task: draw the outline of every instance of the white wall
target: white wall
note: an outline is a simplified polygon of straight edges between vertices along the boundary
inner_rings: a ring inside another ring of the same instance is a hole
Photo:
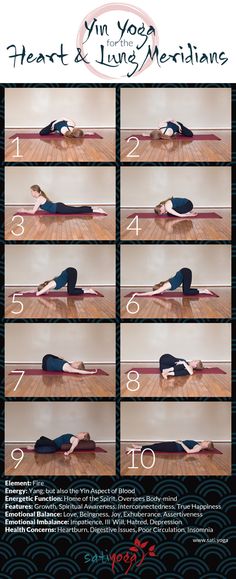
[[[158,202],[171,196],[187,197],[191,200],[195,206],[204,207],[231,207],[231,167],[205,167],[201,166],[195,167],[190,167],[186,166],[182,167],[158,167],[121,167],[121,206],[126,207],[154,207]]]
[[[121,89],[121,128],[154,128],[158,126],[159,122],[165,119],[175,119],[180,121],[186,126],[192,129],[212,129],[231,128],[231,90],[227,88],[136,88],[127,88]]]
[[[30,186],[37,184],[46,192],[51,200],[55,202],[58,201],[71,204],[115,204],[115,167],[77,167],[69,166],[59,167],[41,166],[25,166],[20,167],[5,167],[5,204],[24,205],[33,203],[33,199],[30,192]]]
[[[171,353],[177,357],[183,357],[188,360],[196,359],[200,359],[204,361],[231,361],[231,324],[199,323],[175,324],[171,323],[159,324],[151,324],[147,323],[137,324],[131,324],[121,323],[121,359],[123,362],[130,361],[150,361],[157,362],[162,354],[167,353]]]
[[[88,431],[94,440],[106,442],[115,441],[115,404],[111,402],[40,402],[12,402],[5,404],[5,438],[6,442],[29,442],[34,441],[42,435],[53,438],[65,433],[71,432],[72,434],[76,434],[81,431]]]
[[[115,324],[96,323],[92,324],[83,323],[77,324],[69,324],[65,323],[53,324],[47,323],[27,324],[22,323],[18,324],[5,324],[5,359],[6,363],[16,362],[35,363],[41,363],[42,358],[47,352],[69,360],[80,359],[87,363],[94,362],[104,362],[115,363]]]
[[[58,276],[66,267],[75,267],[78,272],[77,286],[90,285],[115,285],[115,247],[111,245],[43,245],[24,245],[18,246],[9,245],[5,247],[6,264],[5,279],[6,285],[37,285],[43,281]]]
[[[78,126],[89,128],[101,127],[115,127],[115,90],[112,88],[43,88],[7,88],[5,94],[5,128],[41,128],[54,119],[66,117],[74,120]]]
[[[121,248],[121,283],[125,286],[151,286],[160,281],[165,280],[173,276],[177,271],[183,267],[187,267],[191,269],[193,273],[193,285],[230,285],[231,257],[231,247],[224,245],[137,245],[123,246]]]
[[[121,440],[155,442],[169,440],[190,439],[220,441],[231,441],[231,403],[225,402],[124,402],[121,405]]]

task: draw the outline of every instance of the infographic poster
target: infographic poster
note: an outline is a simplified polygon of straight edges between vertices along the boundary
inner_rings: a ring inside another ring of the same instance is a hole
[[[233,243],[236,146],[235,140],[236,62],[235,28],[231,1],[196,3],[156,0],[102,3],[97,1],[59,3],[54,0],[37,3],[12,1],[1,6],[0,75],[2,135],[1,139],[2,287],[2,427],[3,441],[1,494],[3,527],[1,578],[6,579],[107,579],[127,577],[146,579],[232,579],[235,575],[233,509],[235,492],[234,439],[233,325],[234,247]]]

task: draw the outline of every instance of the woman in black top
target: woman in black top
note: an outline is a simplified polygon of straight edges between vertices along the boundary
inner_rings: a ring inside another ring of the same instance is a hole
[[[176,441],[168,441],[151,444],[141,445],[137,445],[133,444],[129,447],[125,448],[127,452],[134,450],[141,452],[145,450],[152,450],[155,452],[165,452],[169,453],[169,452],[173,453],[184,452],[188,454],[195,454],[200,452],[203,450],[213,450],[214,446],[213,442],[209,441],[202,441],[198,442],[194,440],[185,440],[183,441],[180,440]]]
[[[159,358],[160,370],[161,374],[164,379],[166,379],[170,376],[179,376],[192,375],[195,370],[199,370],[203,368],[202,360],[193,360],[188,362],[184,359],[177,358],[170,354],[164,354]]]

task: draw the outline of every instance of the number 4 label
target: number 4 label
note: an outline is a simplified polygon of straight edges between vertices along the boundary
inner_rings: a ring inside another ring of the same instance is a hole
[[[139,217],[136,215],[132,220],[128,226],[127,225],[127,230],[134,231],[135,231],[136,236],[140,235],[139,234],[138,232],[142,230],[141,226],[140,228],[139,225]],[[135,224],[133,228],[132,225],[134,224]]]

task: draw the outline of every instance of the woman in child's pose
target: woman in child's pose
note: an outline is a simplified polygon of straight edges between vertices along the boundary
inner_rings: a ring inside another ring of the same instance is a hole
[[[61,119],[55,120],[50,122],[47,126],[40,130],[39,134],[43,136],[52,134],[53,133],[57,133],[62,135],[66,137],[82,137],[84,133],[83,134],[83,130],[76,126],[75,122],[73,120],[63,118],[65,119]]]
[[[193,205],[192,201],[186,198],[181,197],[171,197],[162,201],[155,206],[154,212],[159,215],[172,215],[178,217],[193,217],[197,215],[197,213],[193,211]]]
[[[158,128],[151,131],[150,136],[153,139],[169,139],[176,136],[177,135],[182,135],[186,137],[193,137],[193,132],[182,124],[181,122],[174,120],[168,120],[164,121],[161,121]]]

